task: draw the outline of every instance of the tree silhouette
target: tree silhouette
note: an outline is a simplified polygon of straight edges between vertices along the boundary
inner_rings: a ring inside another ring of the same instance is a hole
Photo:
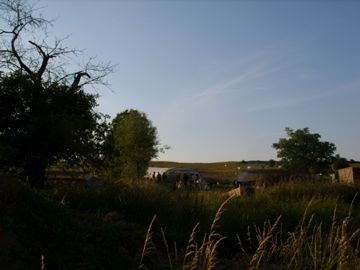
[[[1,0],[0,5],[0,36],[1,40],[0,55],[0,85],[1,89],[0,98],[0,158],[2,169],[20,168],[33,186],[42,186],[44,182],[45,170],[48,166],[59,160],[74,164],[79,164],[96,160],[99,155],[101,140],[101,135],[105,129],[105,124],[100,113],[95,112],[96,102],[96,95],[84,92],[84,85],[106,84],[104,79],[113,69],[109,64],[94,64],[91,58],[86,64],[70,72],[70,65],[75,66],[71,56],[78,56],[79,51],[65,47],[62,40],[55,40],[52,45],[46,41],[47,29],[51,26],[51,22],[43,18],[35,7],[22,0]]]
[[[287,127],[285,130],[289,138],[281,138],[278,143],[274,143],[273,146],[277,151],[277,155],[283,168],[287,169],[295,173],[307,173],[311,174],[320,173],[327,173],[331,169],[330,167],[333,161],[333,155],[336,148],[334,144],[326,141],[320,141],[321,136],[317,133],[311,134],[308,128],[294,130]]]

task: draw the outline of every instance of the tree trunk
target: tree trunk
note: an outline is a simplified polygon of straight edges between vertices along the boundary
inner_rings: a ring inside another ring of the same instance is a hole
[[[46,166],[44,160],[35,158],[34,158],[30,160],[29,159],[25,167],[25,171],[26,179],[27,183],[32,187],[37,188],[43,188],[45,183],[45,176]]]

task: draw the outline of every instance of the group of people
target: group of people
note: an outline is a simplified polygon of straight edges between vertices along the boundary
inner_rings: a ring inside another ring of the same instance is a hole
[[[174,174],[172,173],[168,175],[166,172],[160,173],[162,172],[153,172],[150,178],[154,183],[158,183],[171,184],[174,189],[183,189],[187,188],[193,190],[197,189],[201,189],[200,184],[201,186],[201,182],[200,175],[197,173],[183,172],[177,172]]]
[[[189,188],[193,190],[198,187],[199,187],[200,179],[200,178],[199,174],[195,174],[191,173],[192,174],[182,173],[178,173],[180,174],[176,174],[176,181],[175,183],[176,189],[180,189]]]
[[[165,172],[161,174],[160,172],[153,172],[153,173],[151,177],[152,180],[157,183],[161,183],[166,182],[167,176]]]

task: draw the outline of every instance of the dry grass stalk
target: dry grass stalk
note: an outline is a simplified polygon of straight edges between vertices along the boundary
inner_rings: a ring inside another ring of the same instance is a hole
[[[165,235],[163,228],[161,228],[161,233],[162,237],[166,250],[169,266],[170,269],[172,270],[173,268],[170,252],[169,248]]]
[[[255,228],[257,232],[257,236],[258,246],[255,252],[251,257],[250,262],[250,268],[253,269],[259,269],[262,261],[267,258],[266,257],[266,256],[271,257],[274,252],[275,252],[276,248],[276,244],[272,241],[274,232],[280,222],[281,216],[279,216],[276,221],[272,225],[270,222],[264,223],[264,227],[262,231],[262,232],[257,228]]]
[[[152,253],[151,252],[155,249],[152,239],[153,234],[152,229],[153,224],[156,218],[156,214],[152,219],[149,225],[145,239],[143,247],[139,264],[139,269],[146,269],[146,267],[143,262],[145,256]]]
[[[215,268],[217,261],[217,249],[219,245],[225,238],[220,236],[216,231],[219,226],[219,223],[224,210],[225,205],[234,197],[232,196],[223,202],[218,209],[216,214],[211,225],[209,235],[204,235],[202,242],[200,246],[196,243],[195,238],[199,224],[194,227],[190,235],[188,244],[185,252],[183,265],[182,270],[211,270]]]
[[[255,228],[256,238],[257,242],[255,251],[250,254],[243,248],[241,240],[237,235],[239,245],[242,252],[241,256],[248,264],[248,269],[304,269],[327,270],[339,269],[344,270],[353,269],[357,267],[360,262],[359,256],[360,234],[360,228],[349,234],[350,224],[351,206],[348,215],[345,219],[338,220],[336,216],[336,207],[334,210],[330,230],[325,234],[322,223],[314,224],[314,215],[308,216],[309,209],[313,201],[312,199],[305,210],[302,218],[293,232],[288,232],[284,240],[281,228],[280,217],[272,224],[266,221],[263,228]],[[249,243],[252,243],[250,236]],[[353,247],[357,243],[356,248]]]
[[[282,253],[287,253],[287,255],[290,255],[289,268],[294,268],[298,267],[302,264],[304,260],[304,256],[303,252],[305,248],[306,242],[306,235],[310,228],[311,228],[314,216],[312,214],[307,223],[306,221],[308,214],[308,212],[315,198],[312,198],[309,202],[306,207],[303,215],[301,221],[294,231],[294,232],[289,233],[289,236],[285,244],[282,249]]]
[[[199,224],[195,225],[189,237],[189,240],[185,252],[181,269],[186,270],[210,270],[214,269],[217,262],[217,250],[218,246],[225,238],[216,232],[225,206],[232,197],[230,197],[221,204],[217,211],[211,226],[209,235],[205,234],[200,245],[198,245],[195,238],[198,231]],[[146,255],[150,254],[154,249],[155,247],[152,241],[153,232],[152,231],[152,227],[156,216],[154,216],[148,228],[142,251],[139,265],[139,269],[147,269],[143,262]],[[166,249],[169,268],[174,269],[168,244],[163,230],[161,230],[163,241]],[[175,244],[175,262],[177,262],[177,250]]]
[[[195,237],[198,230],[199,224],[198,222],[194,227],[189,237],[189,239],[185,252],[182,269],[184,270],[188,270],[193,269],[193,264],[192,266],[193,259],[195,256],[198,250],[197,244],[195,240]]]
[[[348,216],[340,220],[336,217],[337,208],[334,209],[330,228],[328,232],[324,231],[322,223],[315,224],[314,215],[309,215],[309,210],[314,200],[311,200],[306,207],[303,216],[296,228],[292,232],[288,232],[286,236],[282,233],[281,216],[278,217],[274,223],[265,222],[263,228],[255,227],[257,248],[252,254],[246,253],[243,248],[242,258],[247,258],[249,269],[303,269],[326,270],[338,269],[342,270],[355,269],[359,264],[360,228],[349,234],[350,226],[352,205],[350,208]],[[196,270],[214,270],[218,261],[217,254],[218,246],[225,239],[217,231],[225,206],[232,197],[222,203],[217,212],[210,227],[209,234],[205,234],[200,242],[196,242],[196,236],[199,228],[199,224],[195,225],[190,234],[187,246],[184,253],[182,262],[178,261],[178,256],[176,244],[174,250],[175,261],[171,256],[168,244],[163,229],[161,232],[166,249],[169,269]],[[152,251],[154,247],[152,241],[152,227],[155,217],[154,217],[150,224],[146,237],[140,263],[139,269],[144,269],[143,258]],[[237,238],[241,247],[240,237]],[[356,247],[353,246],[357,243]]]
[[[41,255],[41,270],[45,270],[45,256],[43,255]]]

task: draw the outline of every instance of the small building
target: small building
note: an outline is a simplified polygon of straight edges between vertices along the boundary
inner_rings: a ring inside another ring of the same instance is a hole
[[[235,180],[234,183],[235,188],[227,193],[230,196],[246,196],[254,194],[254,192],[255,180]]]
[[[340,183],[346,183],[351,184],[360,183],[360,168],[352,167],[349,167],[341,169],[338,170],[339,180]]]

